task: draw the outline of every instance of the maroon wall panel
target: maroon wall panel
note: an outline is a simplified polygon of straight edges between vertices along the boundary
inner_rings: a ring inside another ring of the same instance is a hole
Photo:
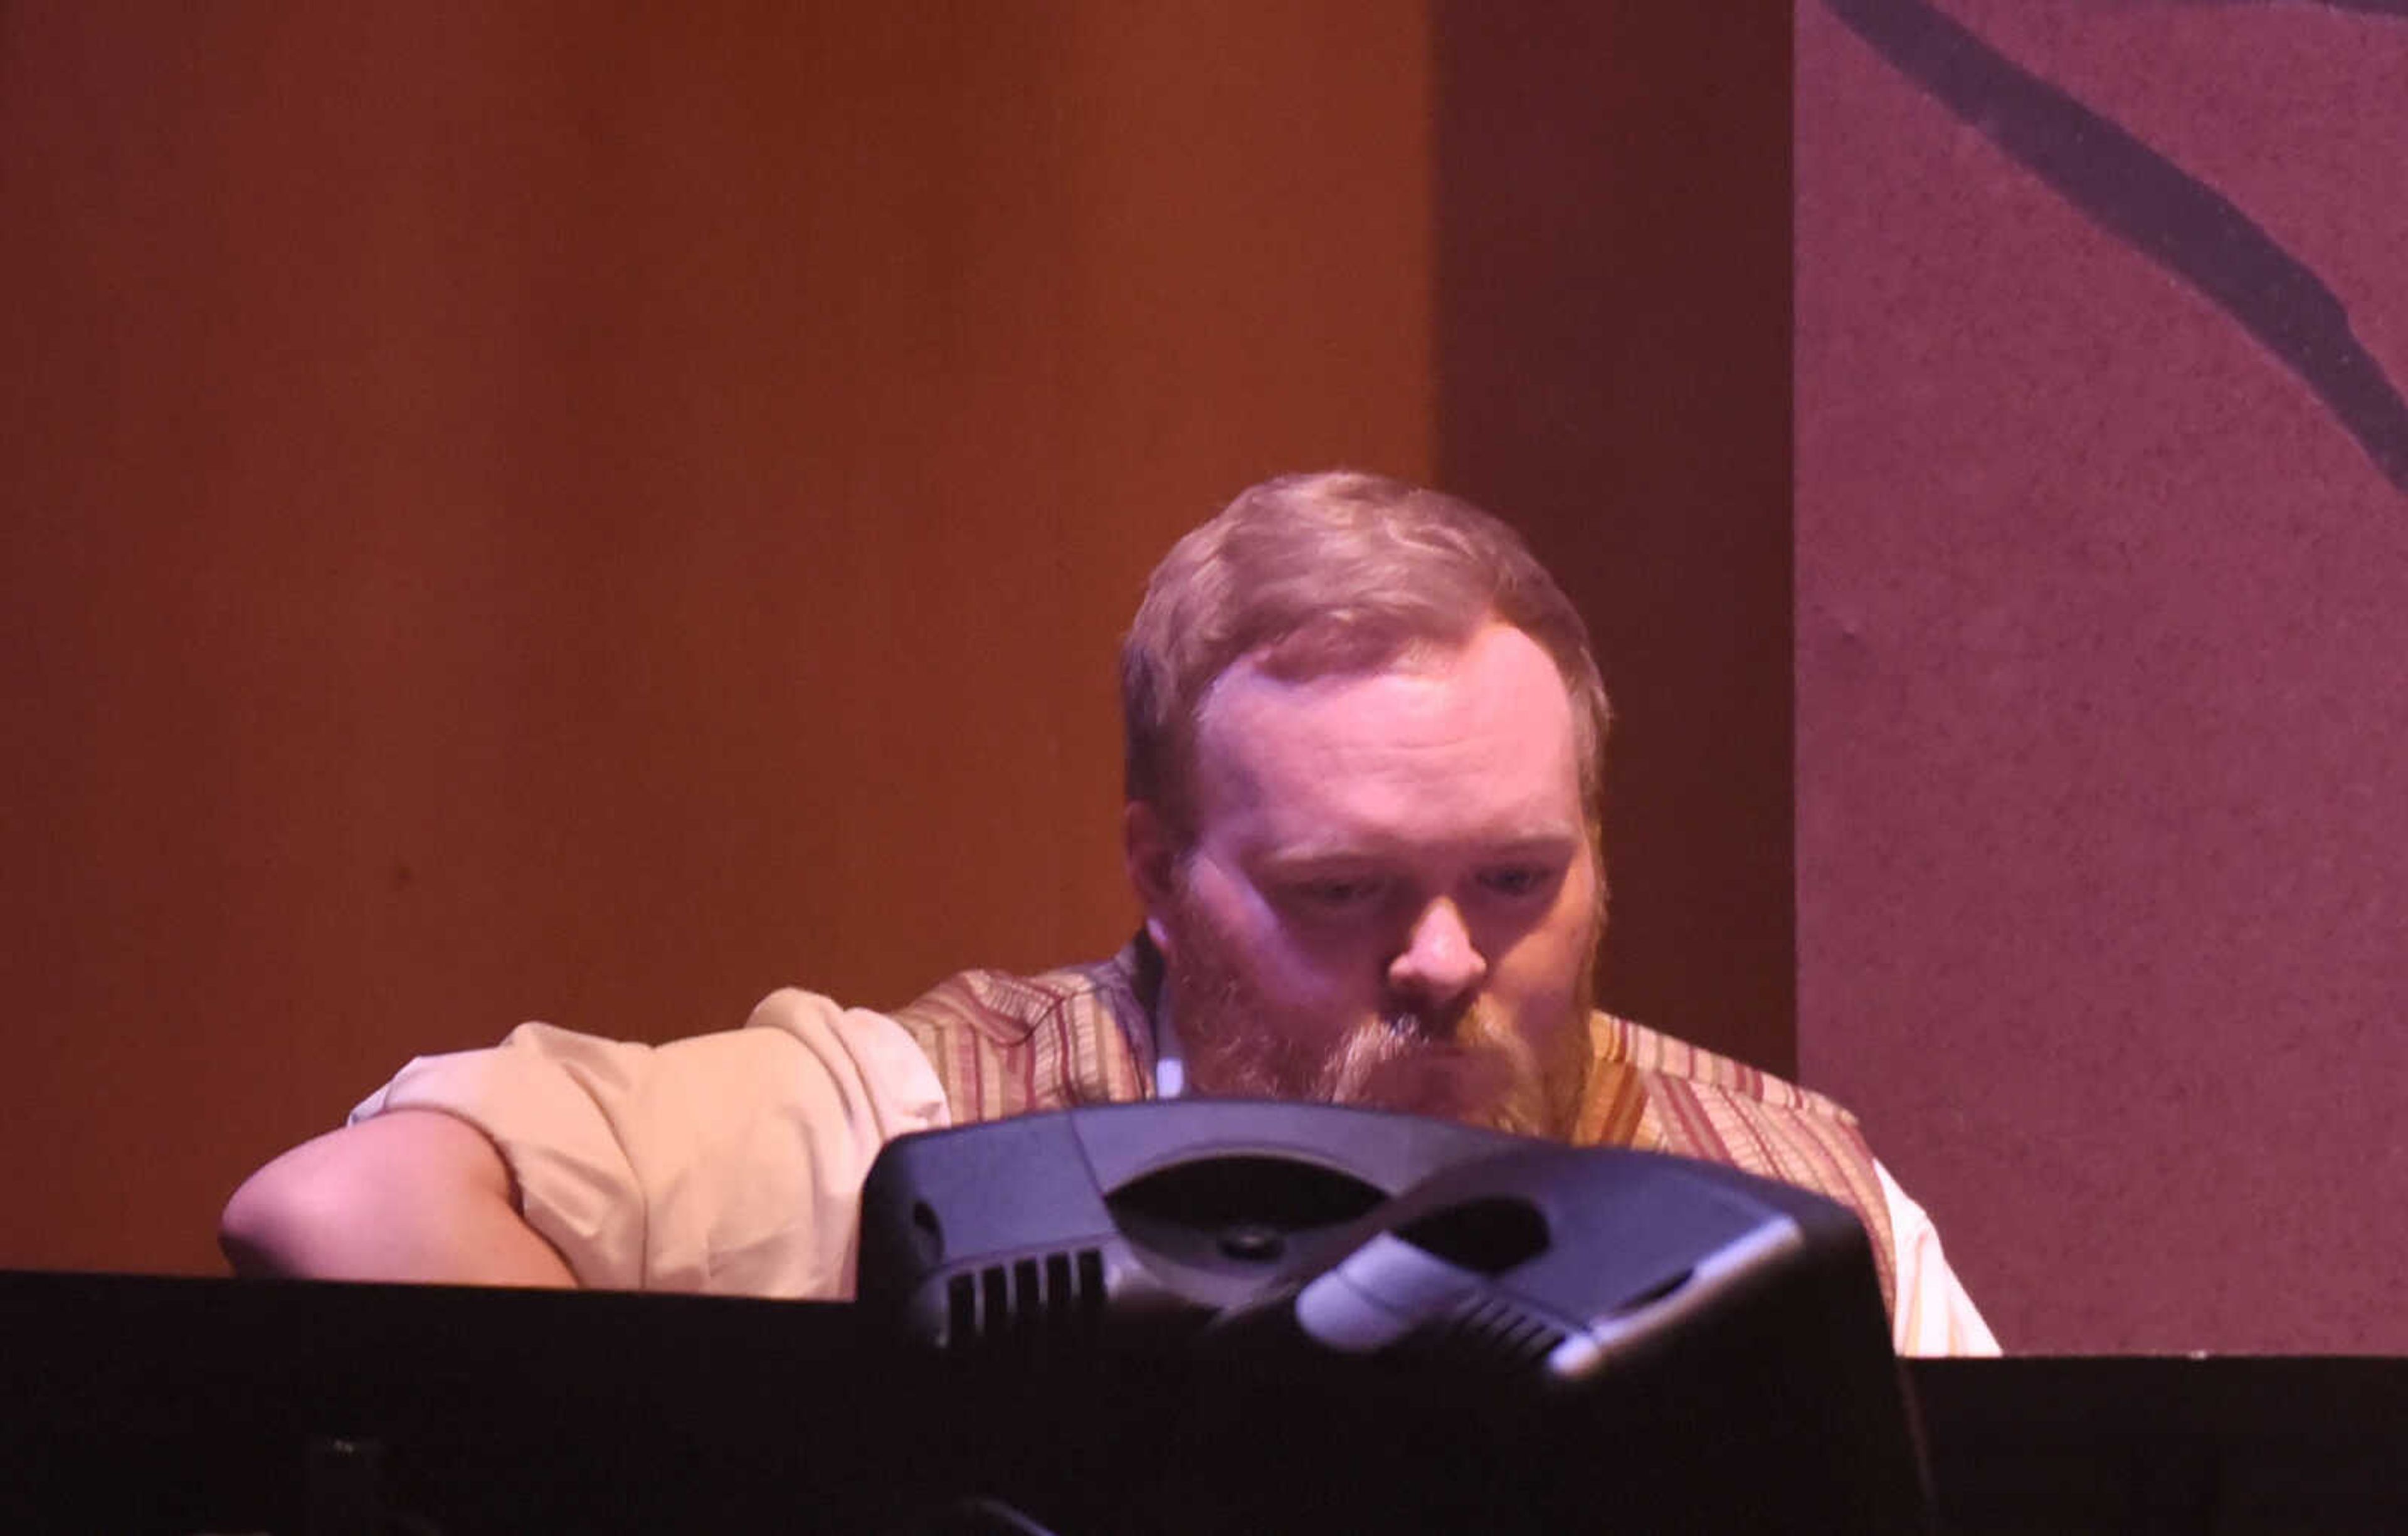
[[[1866,1114],[1893,1166],[1940,1216],[1956,1262],[2011,1348],[2408,1351],[2396,1278],[2408,1268],[2408,1145],[2396,1129],[2408,1049],[2408,21],[2372,6],[1805,0],[1798,8],[1798,708],[1801,1068]]]

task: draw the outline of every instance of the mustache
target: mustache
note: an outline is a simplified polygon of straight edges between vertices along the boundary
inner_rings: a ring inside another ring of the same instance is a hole
[[[1539,1064],[1526,1041],[1498,1024],[1489,1010],[1475,1005],[1456,1012],[1451,1023],[1397,1012],[1352,1033],[1317,1074],[1312,1096],[1328,1102],[1394,1110],[1480,1124],[1495,1129],[1534,1135],[1545,1133],[1546,1109]]]

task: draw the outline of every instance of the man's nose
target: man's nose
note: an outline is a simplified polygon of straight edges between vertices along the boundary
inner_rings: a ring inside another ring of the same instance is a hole
[[[1455,1003],[1477,987],[1485,977],[1487,965],[1454,902],[1442,899],[1432,903],[1418,915],[1402,948],[1387,968],[1390,986],[1406,999],[1424,1008]]]

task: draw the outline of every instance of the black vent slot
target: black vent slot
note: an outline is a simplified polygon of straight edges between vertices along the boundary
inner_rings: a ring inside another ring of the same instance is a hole
[[[1042,1335],[1092,1330],[1103,1313],[1106,1297],[1105,1272],[1100,1249],[1089,1248],[1029,1256],[955,1273],[947,1280],[947,1348],[960,1350],[1037,1339]]]
[[[1460,1267],[1489,1275],[1500,1275],[1548,1250],[1551,1237],[1544,1218],[1531,1203],[1519,1198],[1498,1195],[1468,1201],[1426,1215],[1395,1230],[1398,1237]]]
[[[1500,1367],[1517,1370],[1540,1368],[1568,1336],[1561,1328],[1495,1298],[1475,1295],[1465,1298],[1452,1313],[1432,1320],[1415,1331],[1403,1346],[1413,1358],[1444,1367],[1495,1371]]]

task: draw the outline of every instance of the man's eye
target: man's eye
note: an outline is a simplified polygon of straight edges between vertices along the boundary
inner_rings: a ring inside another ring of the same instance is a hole
[[[1505,867],[1484,872],[1480,877],[1482,884],[1495,893],[1508,897],[1521,897],[1534,895],[1543,889],[1549,878],[1550,871],[1537,867]]]
[[[1310,905],[1328,909],[1342,909],[1366,904],[1377,897],[1382,888],[1379,880],[1369,877],[1329,877],[1303,881],[1296,888],[1297,895]]]

